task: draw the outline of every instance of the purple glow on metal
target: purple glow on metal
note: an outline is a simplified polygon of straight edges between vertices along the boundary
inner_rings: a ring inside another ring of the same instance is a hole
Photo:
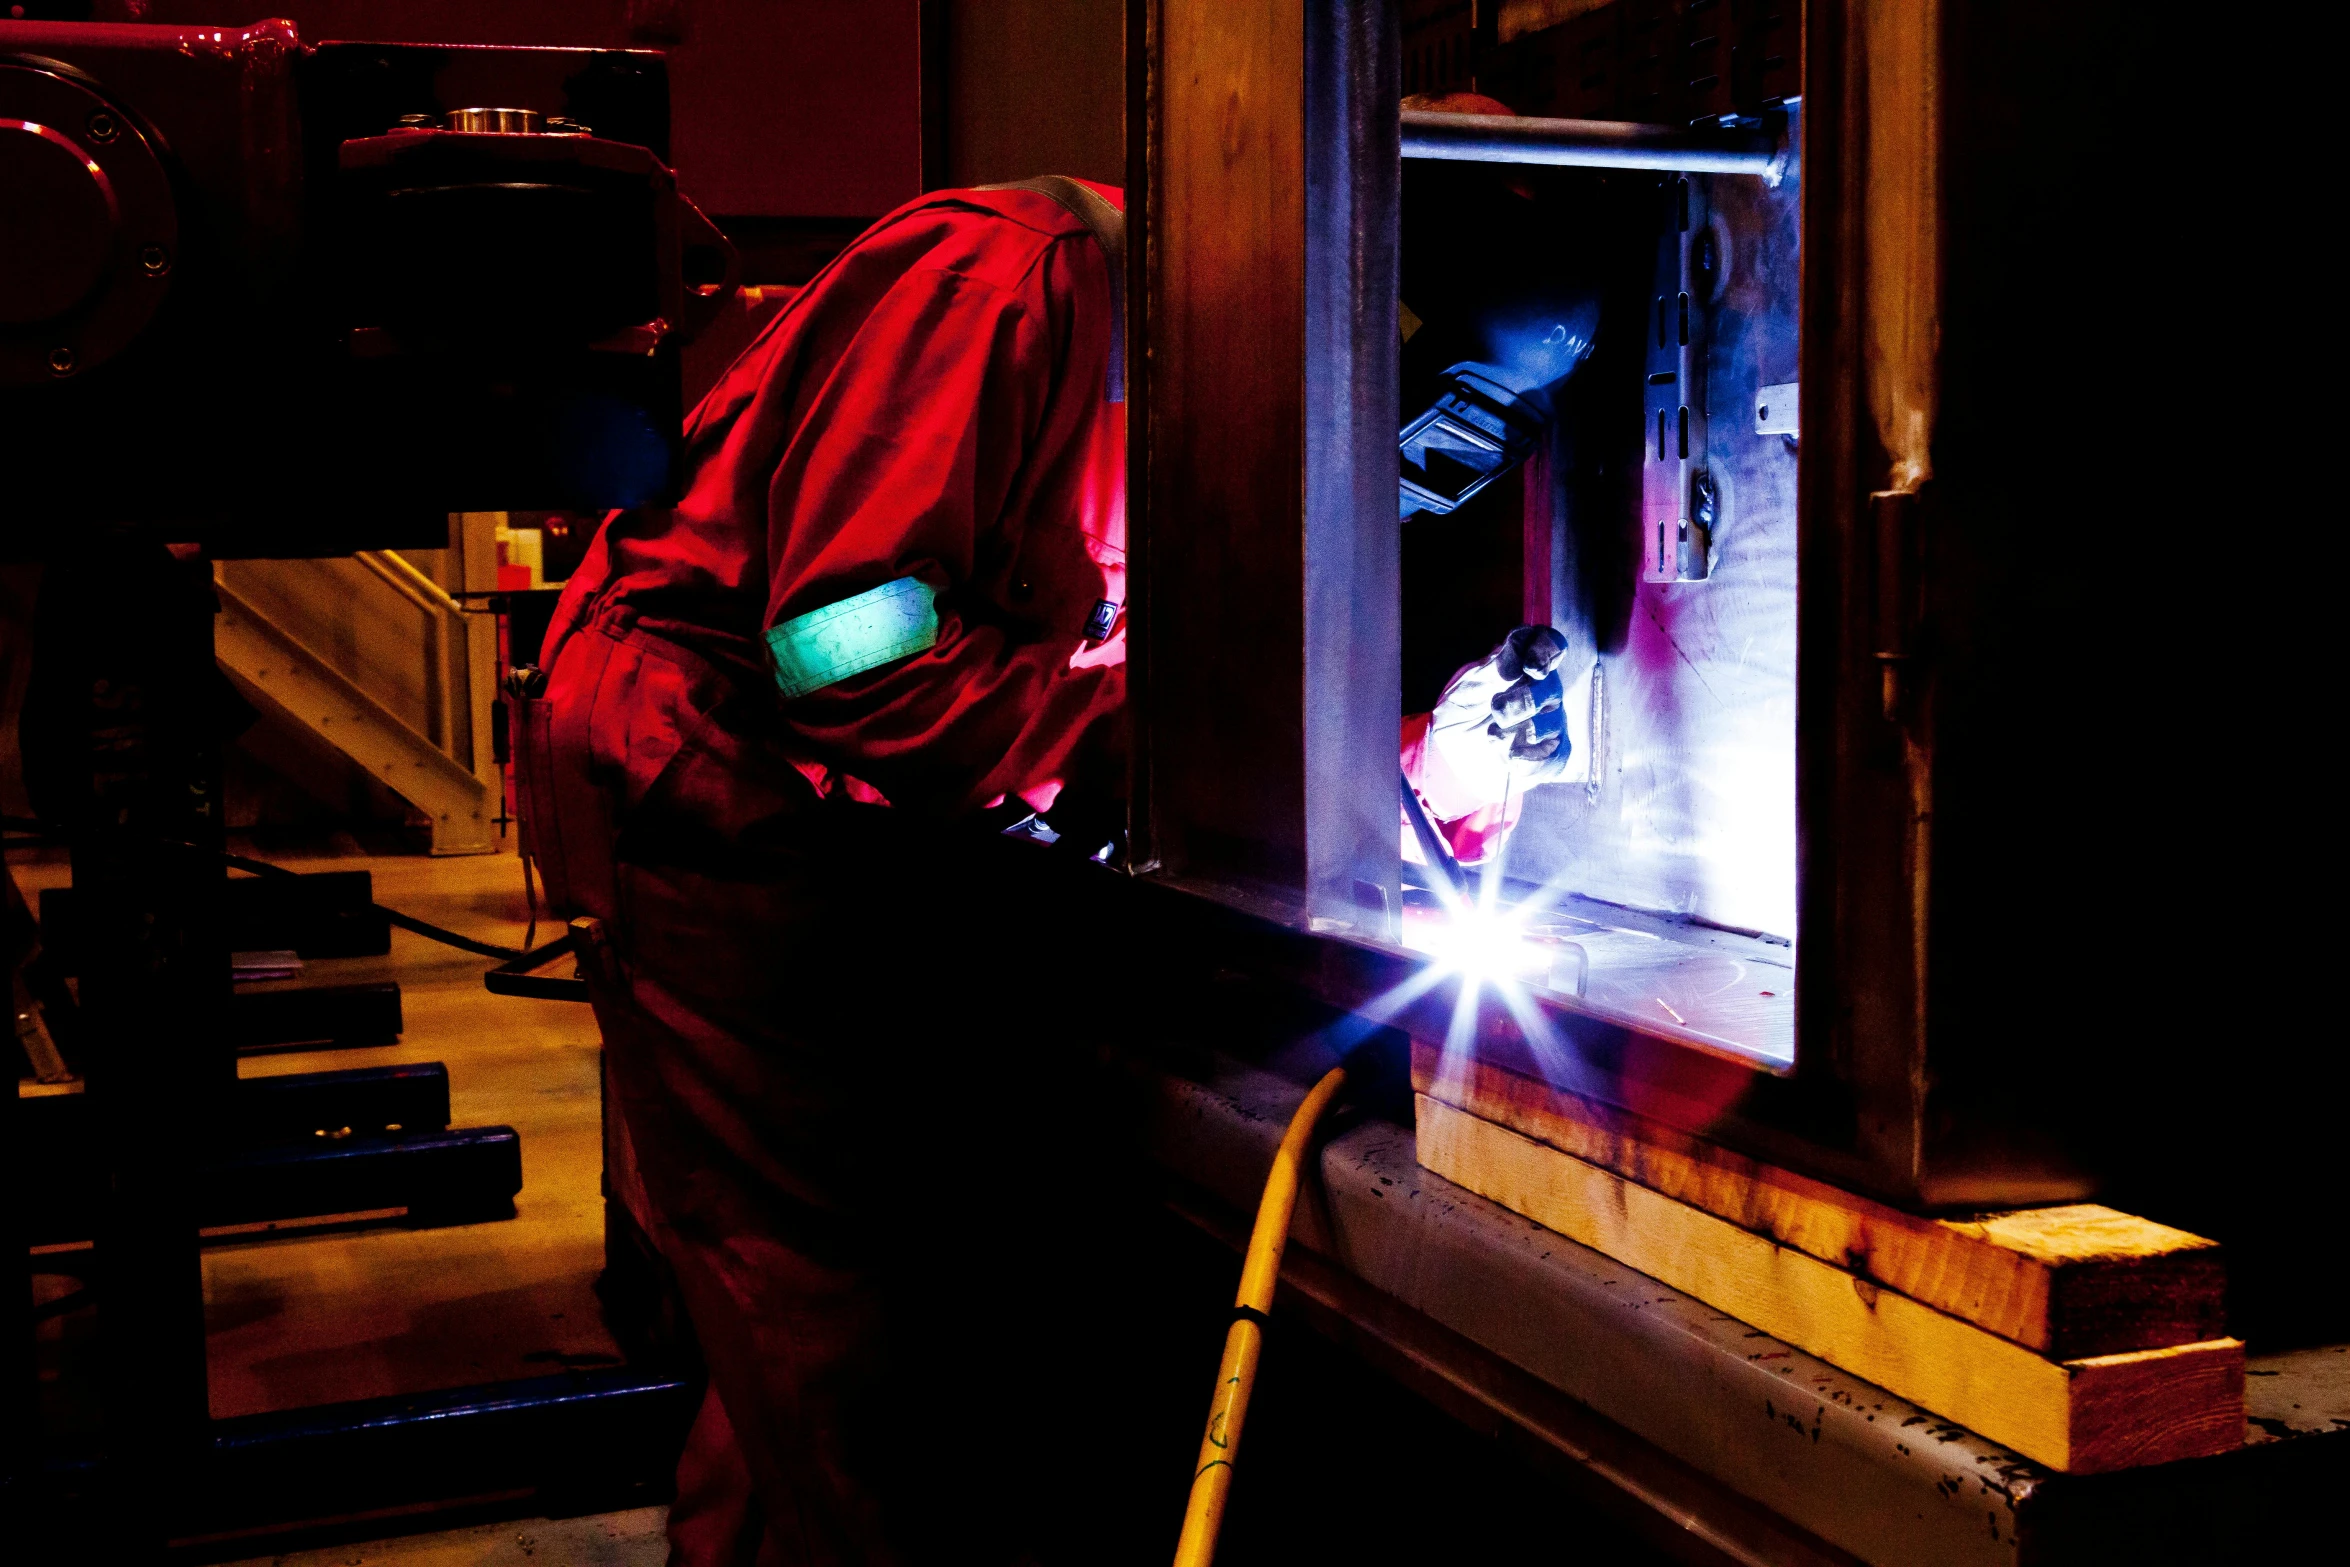
[[[1717,504],[1706,580],[1639,582],[1624,644],[1598,661],[1606,702],[1593,703],[1587,684],[1569,691],[1569,739],[1597,773],[1535,788],[1508,850],[1515,875],[1544,889],[1529,904],[1570,903],[1553,928],[1532,917],[1524,928],[1576,941],[1587,957],[1580,1007],[1654,1031],[1776,1063],[1792,1062],[1796,872],[1797,438],[1742,416],[1760,389],[1797,379],[1800,201],[1799,183],[1711,178],[1703,202],[1718,279],[1708,300],[1702,396],[1709,409],[1703,458]]]

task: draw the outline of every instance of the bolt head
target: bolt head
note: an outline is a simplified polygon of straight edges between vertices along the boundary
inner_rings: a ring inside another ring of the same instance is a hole
[[[48,358],[49,365],[54,375],[61,377],[70,375],[75,368],[76,356],[73,349],[67,346],[61,346],[52,350]]]
[[[120,129],[118,120],[109,111],[100,110],[92,112],[85,124],[91,140],[102,144],[109,143],[116,139]]]
[[[169,270],[171,263],[170,256],[163,246],[150,244],[140,250],[140,263],[147,274],[159,277]]]

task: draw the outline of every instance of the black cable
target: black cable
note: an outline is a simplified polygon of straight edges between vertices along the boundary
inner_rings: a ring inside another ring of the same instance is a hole
[[[482,956],[511,961],[528,956],[528,949],[507,947],[474,939],[378,904],[371,904],[373,911],[398,927],[445,945]],[[220,851],[214,851],[230,867],[268,878],[299,879],[300,873],[275,864]]]
[[[508,947],[472,938],[378,904],[371,904],[372,910],[394,925],[438,943],[481,956],[509,962],[527,957],[532,949]],[[272,863],[180,842],[177,847],[217,857],[229,867],[267,878],[299,879],[300,873]],[[0,815],[0,830],[51,837],[58,836],[47,824],[27,818]]]
[[[482,956],[508,961],[523,959],[532,955],[523,949],[506,947],[473,939],[379,905],[372,905],[375,912],[386,918],[391,924],[439,943]]]
[[[228,867],[249,872],[265,878],[298,879],[299,873],[273,863],[246,858],[226,851],[207,851],[196,845],[182,843],[179,847],[187,848],[199,853],[216,852]]]

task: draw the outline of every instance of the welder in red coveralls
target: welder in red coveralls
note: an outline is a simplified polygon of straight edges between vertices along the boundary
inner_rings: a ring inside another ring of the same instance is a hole
[[[939,886],[938,829],[1015,798],[1093,842],[1124,789],[1124,419],[1116,189],[1049,182],[924,196],[872,227],[786,306],[689,419],[687,490],[674,509],[616,514],[568,585],[541,654],[545,691],[522,708],[529,840],[559,912],[601,920],[606,945],[590,970],[619,1128],[632,1147],[652,1231],[677,1273],[712,1389],[681,1466],[671,1560],[691,1563],[1016,1562],[1025,1546],[1010,1506],[1041,1478],[1009,1470],[1015,1429],[1049,1420],[1026,1333],[1061,1316],[1084,1248],[1068,1244],[1066,1132],[1018,1133],[1044,1074],[982,1029],[1043,1019],[1056,1002],[1053,929],[998,929],[981,892]]]
[[[1016,1083],[1045,1075],[985,1028],[1049,1011],[1051,930],[992,930],[983,896],[954,896],[922,835],[1009,797],[1096,823],[1124,791],[1124,410],[1112,268],[1085,215],[1115,243],[1120,192],[1061,181],[1055,188],[934,193],[881,220],[790,301],[688,420],[686,493],[673,509],[616,514],[570,581],[540,655],[546,686],[523,710],[530,842],[559,912],[601,920],[608,946],[590,971],[620,1131],[632,1146],[655,1239],[675,1270],[712,1384],[679,1474],[672,1560],[693,1564],[1018,1561],[1018,1502],[1037,1485],[1007,1472],[1005,1423],[1049,1419],[1024,1338],[1058,1297],[1051,1246],[1021,1243],[1072,1179],[1009,1127]],[[864,621],[863,641],[827,639],[844,618]]]

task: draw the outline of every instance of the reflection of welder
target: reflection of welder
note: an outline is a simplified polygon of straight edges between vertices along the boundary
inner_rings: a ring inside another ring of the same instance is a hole
[[[1406,166],[1400,514],[1449,513],[1523,461],[1546,435],[1554,414],[1552,395],[1590,355],[1599,316],[1599,289],[1579,271],[1572,237],[1510,170],[1450,165],[1432,169]],[[1568,759],[1561,674],[1569,651],[1566,635],[1549,626],[1520,626],[1487,656],[1454,672],[1431,713],[1407,715],[1402,732],[1407,815],[1417,817],[1407,852],[1472,863],[1485,859],[1516,820],[1525,789],[1557,774]],[[1507,106],[1476,94],[1406,102],[1446,112],[1508,114]]]
[[[1449,512],[1527,457],[1553,418],[1551,395],[1589,355],[1599,316],[1598,289],[1574,269],[1572,248],[1553,227],[1553,216],[1506,172],[1478,167],[1448,167],[1407,173],[1402,300],[1406,334],[1402,366],[1401,515]],[[1462,94],[1411,105],[1458,112],[1509,113],[1498,101]]]
[[[1430,339],[1415,355],[1413,342],[1406,345],[1406,384],[1411,385],[1414,359],[1450,359],[1435,376],[1424,410],[1406,421],[1400,433],[1401,515],[1448,512],[1529,456],[1552,418],[1550,394],[1589,354],[1598,313],[1596,296],[1578,287],[1528,281],[1523,288],[1456,307],[1457,323],[1439,327],[1425,322],[1413,340]]]

